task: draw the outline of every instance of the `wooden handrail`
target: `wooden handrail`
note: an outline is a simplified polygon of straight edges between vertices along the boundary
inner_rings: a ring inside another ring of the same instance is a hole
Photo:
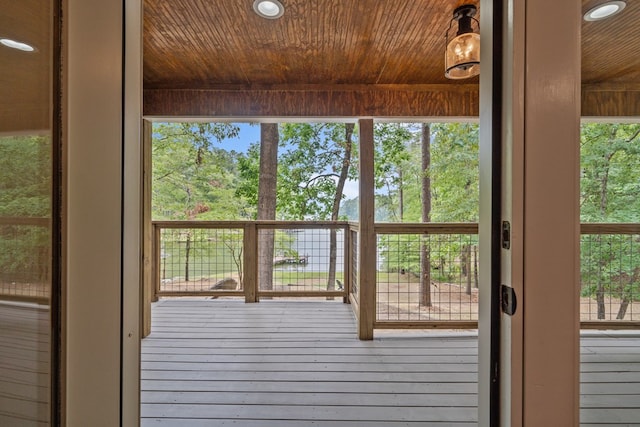
[[[580,229],[581,234],[589,234],[593,235],[602,234],[640,234],[640,223],[582,223]]]
[[[264,221],[175,221],[171,221],[152,221],[153,225],[162,228],[178,229],[183,228],[224,229],[222,228],[242,229],[248,224],[255,224],[258,228],[307,229],[322,227],[333,228],[343,228],[357,231],[360,223],[352,221]],[[383,223],[377,222],[374,227],[376,234],[478,234],[478,223]],[[580,223],[580,234],[640,234],[640,223]],[[47,226],[50,220],[48,218],[0,217],[0,225],[30,225]]]
[[[376,223],[374,226],[374,231],[378,234],[478,234],[478,223]]]
[[[28,226],[32,226],[49,227],[51,223],[51,219],[44,217],[4,217],[0,216],[0,225],[9,225]]]
[[[191,228],[204,228],[221,229],[225,228],[240,229],[244,228],[248,224],[253,224],[260,228],[271,229],[275,228],[282,229],[310,229],[323,227],[332,228],[347,228],[350,224],[345,221],[297,221],[261,220],[257,221],[248,220],[244,221],[152,221],[152,224],[157,227],[170,229]]]

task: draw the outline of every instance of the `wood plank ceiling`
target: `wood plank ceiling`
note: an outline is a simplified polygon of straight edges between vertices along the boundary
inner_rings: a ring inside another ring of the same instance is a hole
[[[152,116],[358,116],[477,116],[478,78],[460,82],[445,80],[443,70],[444,35],[454,8],[465,0],[282,0],[286,8],[284,16],[274,21],[262,19],[253,12],[253,0],[144,0],[144,62],[145,114]],[[36,0],[1,0],[0,35],[36,45],[36,52],[26,53],[0,46],[0,133],[49,128],[50,83],[51,66],[49,2]],[[582,42],[583,116],[640,116],[640,40],[636,24],[640,19],[640,1],[629,0],[623,12],[613,18],[598,22],[583,22]],[[601,0],[582,0],[583,12]]]
[[[477,78],[453,82],[444,77],[444,35],[449,25],[453,9],[466,1],[444,0],[382,1],[378,0],[282,0],[286,11],[280,19],[270,20],[259,17],[253,10],[253,0],[144,0],[144,67],[145,113],[151,115],[315,115],[450,115],[477,116]],[[628,1],[625,11],[609,20],[583,23],[583,79],[586,97],[606,89],[611,103],[623,103],[631,88],[637,91],[640,80],[640,56],[633,53],[640,51],[640,38],[636,33],[636,23],[640,15],[640,2]],[[640,111],[636,95],[633,107],[611,104],[608,114]],[[604,106],[599,101],[587,108],[586,114],[602,115]],[[583,0],[584,11],[600,0]]]
[[[49,1],[35,0],[0,0],[0,37],[31,44],[36,50],[32,52],[25,52],[0,45],[0,134],[29,131],[40,133],[50,129],[51,116],[50,112],[51,98],[50,92],[51,82],[51,12]]]

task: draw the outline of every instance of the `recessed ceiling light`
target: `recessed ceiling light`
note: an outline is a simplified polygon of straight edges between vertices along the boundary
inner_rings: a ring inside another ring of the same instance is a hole
[[[260,16],[264,18],[271,19],[276,19],[282,16],[284,12],[284,7],[279,1],[275,0],[255,0],[253,4],[254,11]]]
[[[35,48],[30,45],[10,39],[6,38],[0,38],[0,44],[11,48],[16,49],[27,52],[31,52],[35,51]]]
[[[625,8],[626,4],[624,1],[608,1],[592,8],[584,14],[584,20],[589,21],[596,21],[608,18],[620,12]]]

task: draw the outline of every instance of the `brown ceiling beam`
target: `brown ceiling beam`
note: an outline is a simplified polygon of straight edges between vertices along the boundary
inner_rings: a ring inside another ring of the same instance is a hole
[[[263,117],[460,117],[478,117],[478,85],[299,85],[287,87],[252,88],[178,89],[148,89],[144,91],[144,115],[148,117],[218,117],[222,118]]]
[[[464,85],[306,85],[274,86],[225,86],[203,89],[148,89],[144,91],[144,116],[149,117],[208,117],[231,118],[258,117],[478,117],[478,85]],[[582,88],[582,117],[640,117],[640,84],[585,84]]]
[[[581,115],[584,117],[640,117],[640,84],[586,84],[582,86],[582,106]]]

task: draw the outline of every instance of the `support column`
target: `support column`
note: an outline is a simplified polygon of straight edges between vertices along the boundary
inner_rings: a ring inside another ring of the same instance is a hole
[[[258,248],[258,230],[255,222],[250,222],[245,225],[243,233],[243,287],[246,303],[253,303],[258,302],[258,258],[257,254]]]
[[[525,27],[524,134],[523,293],[523,350],[522,359],[523,385],[523,426],[548,425],[579,426],[579,424],[579,220],[579,180],[581,44],[580,35],[582,14],[580,1],[535,0],[527,2]]]
[[[374,158],[373,119],[359,119],[359,235],[358,250],[359,304],[358,335],[361,340],[373,340],[373,325],[375,320],[376,288],[376,267],[377,251],[376,236],[374,230],[374,213],[375,209],[374,192]]]
[[[151,303],[157,301],[155,294],[155,284],[158,278],[154,278],[154,272],[158,269],[153,264],[153,237],[151,205],[152,183],[152,123],[146,120],[143,121],[142,151],[143,174],[142,207],[142,225],[143,235],[142,239],[143,251],[142,273],[143,287],[142,316],[142,337],[148,336],[151,332]]]

